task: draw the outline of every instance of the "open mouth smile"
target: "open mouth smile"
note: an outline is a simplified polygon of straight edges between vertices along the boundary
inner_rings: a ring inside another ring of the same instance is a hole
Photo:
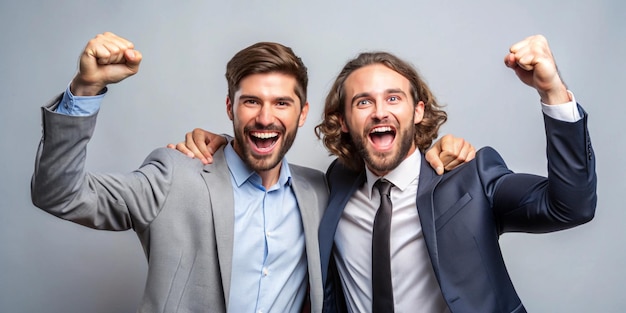
[[[275,131],[249,131],[249,138],[253,149],[256,153],[261,154],[266,154],[271,152],[276,145],[280,137],[280,133]]]
[[[387,150],[391,149],[395,139],[396,135],[396,129],[391,126],[378,126],[371,129],[368,136],[370,142],[376,150]]]

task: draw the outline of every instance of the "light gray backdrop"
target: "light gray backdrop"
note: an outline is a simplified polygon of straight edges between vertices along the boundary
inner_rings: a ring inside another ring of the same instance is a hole
[[[131,39],[145,56],[139,75],[111,88],[102,108],[94,139],[90,145],[88,168],[94,171],[129,171],[135,168],[153,148],[182,140],[184,133],[196,127],[232,133],[225,111],[226,85],[223,76],[226,61],[237,51],[257,41],[278,41],[293,47],[309,67],[311,113],[288,157],[290,161],[323,169],[331,162],[312,132],[319,120],[324,96],[344,61],[365,50],[385,49],[409,60],[418,67],[447,109],[450,118],[443,131],[468,138],[476,147],[490,145],[498,149],[515,171],[545,174],[544,139],[538,96],[502,64],[509,45],[537,32],[547,36],[566,82],[590,115],[589,125],[598,160],[599,196],[596,218],[589,224],[570,230],[547,235],[507,234],[500,238],[509,270],[520,295],[530,312],[625,312],[626,215],[622,198],[626,191],[624,157],[624,101],[626,41],[625,28],[626,6],[622,0],[588,1],[415,1],[226,1],[104,0],[0,1],[0,125],[2,154],[0,164],[0,312],[133,312],[142,294],[147,265],[140,245],[133,232],[117,233],[91,230],[50,216],[31,205],[28,187],[35,153],[41,132],[39,107],[65,88],[75,72],[78,56],[89,38],[108,30]]]

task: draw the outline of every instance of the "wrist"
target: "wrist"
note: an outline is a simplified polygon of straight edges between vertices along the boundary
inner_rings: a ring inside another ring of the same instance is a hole
[[[70,84],[70,92],[75,96],[95,96],[100,94],[106,89],[106,84],[98,84],[88,83],[83,80],[77,75]]]
[[[567,88],[564,84],[560,84],[558,87],[547,91],[538,91],[541,98],[541,102],[548,105],[554,105],[567,103],[573,100],[567,90]]]

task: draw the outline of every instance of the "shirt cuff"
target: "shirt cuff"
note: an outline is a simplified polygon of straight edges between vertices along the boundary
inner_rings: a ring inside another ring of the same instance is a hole
[[[571,101],[563,104],[552,105],[548,105],[542,102],[542,109],[543,113],[552,118],[558,120],[568,122],[576,122],[581,119],[581,115],[578,109],[576,100],[572,92],[568,90],[568,93],[570,96]]]
[[[103,98],[106,92],[107,92],[107,88],[104,88],[98,95],[94,96],[74,96],[71,92],[69,86],[68,86],[64,93],[62,98],[55,112],[62,114],[73,116],[87,116],[92,115],[98,112]]]

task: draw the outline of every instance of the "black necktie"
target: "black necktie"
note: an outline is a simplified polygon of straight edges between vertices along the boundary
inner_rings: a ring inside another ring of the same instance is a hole
[[[380,192],[381,198],[380,206],[376,214],[373,226],[372,243],[372,282],[373,298],[372,303],[373,313],[390,313],[394,312],[393,290],[391,278],[390,245],[390,234],[392,210],[392,205],[390,197],[390,191],[392,184],[383,178],[374,183]]]

